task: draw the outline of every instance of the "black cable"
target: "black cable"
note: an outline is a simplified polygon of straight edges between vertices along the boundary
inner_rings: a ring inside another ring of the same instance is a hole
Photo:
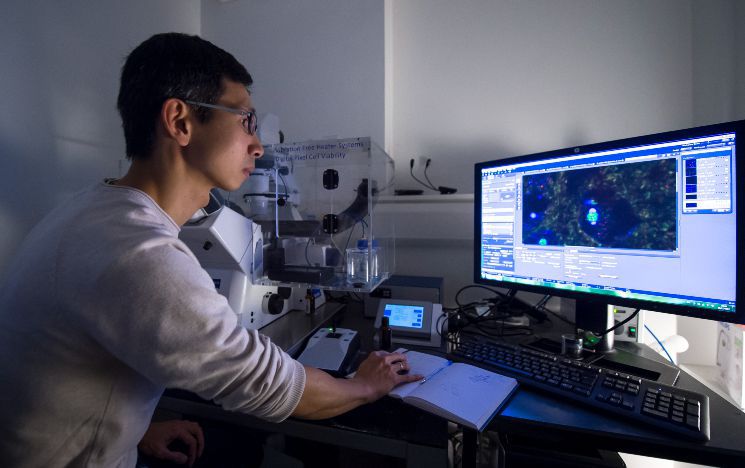
[[[573,322],[562,315],[555,312],[549,309],[545,305],[554,297],[551,295],[546,295],[538,301],[532,308],[532,309],[546,314],[550,314],[554,316],[565,323],[570,325],[574,325],[574,322]],[[546,315],[546,320],[551,321],[549,317]]]
[[[624,325],[630,321],[641,311],[638,307],[630,316],[623,321],[617,324],[601,333],[592,332],[595,336],[600,337],[602,337],[611,332]]]
[[[325,292],[328,296],[329,300],[332,301],[341,303],[358,302],[363,302],[363,300],[357,296],[353,297],[351,292],[346,292],[338,297],[333,295],[330,291],[326,290]]]
[[[479,332],[479,335],[490,337],[528,336],[533,334],[532,327],[524,325],[505,325],[504,320],[509,318],[509,314],[493,315],[498,305],[493,305],[486,314],[480,316],[474,313],[469,313],[468,310],[473,310],[472,305],[468,305],[454,310],[456,317],[461,320],[449,322],[448,334],[457,334],[469,327]],[[475,332],[469,330],[470,334]],[[453,342],[450,338],[448,341]]]
[[[507,310],[506,314],[511,316],[526,314],[538,323],[548,320],[548,315],[543,309],[531,306],[516,298],[517,289],[510,289],[506,294],[494,289],[480,285],[468,285],[463,287],[456,293],[455,300],[458,306],[465,309],[479,303],[475,302],[463,305],[459,299],[462,292],[470,288],[479,288],[487,290],[494,293],[496,297],[486,299],[487,302],[493,303],[496,308],[501,308]],[[494,307],[492,307],[491,311],[494,311]],[[498,298],[499,302],[495,302]],[[518,302],[513,305],[516,300]]]
[[[504,300],[508,299],[507,295],[495,289],[480,285],[474,285],[467,285],[458,290],[455,296],[455,303],[460,307],[464,307],[460,303],[458,299],[461,293],[466,290],[472,288],[477,288],[484,289],[488,291],[492,292],[497,296]]]
[[[441,186],[435,186],[428,177],[427,170],[432,160],[428,158],[425,164],[425,167],[423,172],[425,178],[430,185],[425,184],[414,176],[413,172],[414,160],[415,159],[411,159],[410,164],[410,171],[413,178],[423,185],[433,190],[437,191],[441,194],[452,194],[457,192],[457,189],[449,187]]]
[[[483,333],[485,335],[491,337],[529,336],[533,334],[532,328],[530,326],[518,325],[504,325],[504,318],[495,320],[498,325],[501,321],[501,325],[497,328],[486,327],[480,324],[475,324],[476,329]]]
[[[277,171],[277,175],[278,175],[283,185],[285,194],[285,200],[289,199],[288,189],[287,188],[287,184],[282,175],[279,171]]]
[[[461,332],[471,335],[480,336],[491,339],[495,338],[499,338],[519,336],[529,336],[533,335],[532,330],[528,329],[524,329],[525,333],[509,333],[497,334],[487,333],[479,331],[470,330]],[[452,341],[455,345],[455,341]]]
[[[536,308],[541,308],[545,306],[545,304],[554,296],[547,294],[536,303],[533,307]]]
[[[431,181],[428,176],[427,172],[429,165],[430,167],[431,160],[432,159],[428,158],[425,164],[425,168],[423,172],[424,176],[426,180],[430,185],[430,186],[434,188],[435,186]]]
[[[419,179],[415,176],[413,171],[414,163],[415,162],[413,158],[410,161],[410,173],[412,178],[419,183],[425,187],[431,190],[438,191],[436,187],[428,185]]]
[[[313,238],[311,237],[309,237],[306,243],[305,250],[305,256],[306,262],[308,266],[313,266],[310,261],[308,254],[308,250],[310,243]]]
[[[353,227],[349,232],[345,245],[343,255],[344,255],[345,263],[347,262],[346,254],[352,235],[354,231],[354,225]],[[364,236],[364,226],[363,229],[363,238]],[[360,224],[359,222],[355,224],[356,227],[356,224]]]

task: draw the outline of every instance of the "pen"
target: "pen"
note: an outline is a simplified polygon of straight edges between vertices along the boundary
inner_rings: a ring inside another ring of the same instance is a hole
[[[420,380],[419,383],[420,385],[424,383],[432,378],[447,367],[452,364],[452,361],[448,361],[446,365]]]

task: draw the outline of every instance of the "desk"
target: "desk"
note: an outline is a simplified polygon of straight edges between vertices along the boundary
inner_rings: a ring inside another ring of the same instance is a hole
[[[494,418],[486,430],[504,435],[517,435],[541,440],[552,439],[562,446],[567,447],[581,445],[607,450],[716,466],[745,466],[745,414],[737,407],[686,372],[682,370],[676,386],[707,395],[710,400],[711,440],[705,443],[693,442],[668,436],[650,427],[565,400],[553,395],[522,386]],[[646,345],[626,342],[616,342],[616,348],[659,362],[667,361]],[[544,324],[535,328],[542,335],[558,335],[571,331],[559,322],[549,326]],[[360,330],[367,325],[355,314],[346,314],[342,323],[346,326]],[[468,434],[466,440],[472,450],[476,450],[474,434]],[[535,337],[520,337],[509,340],[513,342],[533,341]],[[474,461],[470,454],[464,453],[464,461]],[[368,342],[367,349],[371,349],[372,342]]]
[[[743,466],[745,462],[745,414],[684,372],[680,376],[679,387],[706,394],[710,397],[711,440],[703,444],[666,436],[642,425],[624,421],[607,414],[592,410],[531,389],[521,388],[509,403],[490,424],[489,429],[502,433],[524,435],[540,434],[568,444],[581,444],[616,451],[715,466]]]
[[[717,466],[745,466],[745,413],[682,370],[677,386],[708,395],[710,400],[711,440],[705,443],[692,442],[667,436],[640,424],[618,418],[523,386],[493,419],[487,430],[504,435],[516,435],[542,440],[549,438],[564,446],[580,445],[615,451]],[[325,421],[307,421],[291,419],[277,425],[246,415],[223,410],[213,404],[169,391],[161,400],[160,407],[171,411],[245,426],[272,433],[281,433],[291,436],[370,452],[406,460],[407,466],[445,467],[447,463],[447,438],[445,421],[389,398],[364,406],[342,416]],[[303,343],[318,327],[328,325],[331,320],[338,321],[337,325],[360,331],[362,350],[372,349],[372,319],[364,319],[361,313],[346,313],[337,315],[338,310],[330,304],[309,318],[300,312],[292,312],[261,331],[268,335],[276,335],[276,341],[286,349],[299,351]],[[632,343],[617,343],[617,347],[653,359],[664,360],[646,346]],[[475,451],[475,434],[466,433],[465,439],[469,448]],[[464,453],[464,462],[474,461],[472,453]],[[281,320],[293,322],[291,327],[283,326]]]
[[[488,430],[504,434],[548,438],[567,447],[581,445],[614,451],[716,466],[745,466],[745,413],[682,370],[676,386],[708,395],[710,402],[711,440],[705,443],[693,442],[668,436],[644,425],[603,413],[524,386],[519,389],[510,401],[490,423]],[[634,343],[616,343],[616,347],[652,359],[663,359],[647,346]]]

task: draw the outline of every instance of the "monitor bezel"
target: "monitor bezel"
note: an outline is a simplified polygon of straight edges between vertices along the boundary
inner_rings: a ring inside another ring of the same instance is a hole
[[[474,283],[483,285],[517,290],[587,301],[605,302],[615,305],[725,322],[745,324],[745,310],[743,306],[743,294],[742,249],[736,249],[736,300],[741,306],[735,313],[636,299],[632,299],[593,293],[517,283],[485,278],[481,278],[481,203],[482,197],[481,174],[482,169],[496,167],[537,160],[578,155],[621,148],[646,145],[658,142],[735,132],[735,161],[740,162],[743,158],[739,153],[745,153],[745,120],[736,121],[652,134],[542,152],[481,162],[474,166],[474,244],[473,249],[474,271]],[[745,171],[741,164],[736,164],[735,181],[735,191],[736,208],[743,205],[743,182]],[[743,237],[742,230],[736,229],[736,245],[743,246]]]

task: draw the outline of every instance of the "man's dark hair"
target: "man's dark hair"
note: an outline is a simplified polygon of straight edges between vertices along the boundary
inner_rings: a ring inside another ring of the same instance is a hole
[[[122,119],[127,157],[143,159],[148,158],[153,149],[155,138],[155,125],[163,104],[169,97],[214,104],[224,91],[223,78],[249,86],[253,83],[249,73],[232,55],[200,37],[178,33],[165,33],[152,36],[134,49],[127,58],[122,70],[117,106]],[[195,107],[195,111],[200,121],[205,122],[210,116],[209,108]]]

